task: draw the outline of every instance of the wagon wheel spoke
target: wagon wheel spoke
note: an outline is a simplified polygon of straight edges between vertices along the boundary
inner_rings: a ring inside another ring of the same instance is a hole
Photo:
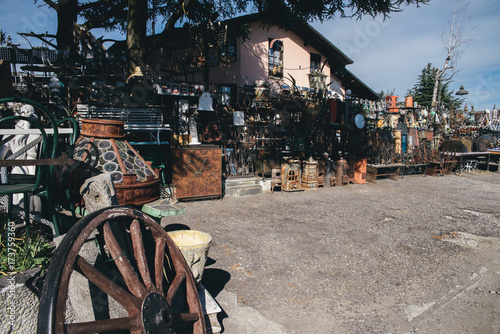
[[[140,299],[134,296],[122,288],[87,262],[84,258],[77,256],[76,264],[86,278],[100,289],[122,305],[129,315],[133,315],[138,314],[141,306],[141,302]]]
[[[203,313],[199,306],[201,306],[197,289],[195,284],[186,284],[186,298],[189,308],[190,315],[194,312],[199,315],[201,319],[194,322],[193,327],[194,332],[198,332],[201,333],[205,331],[205,327]],[[192,282],[194,283],[194,278],[190,277]]]
[[[144,247],[139,221],[136,219],[134,219],[130,227],[130,231],[134,250],[134,254],[136,259],[138,268],[144,283],[149,292],[154,286],[150,274],[146,257],[146,253]]]
[[[198,292],[194,284],[189,284],[190,280],[194,282],[192,276],[188,278],[186,272],[182,270],[183,264],[180,257],[173,256],[172,259],[172,264],[176,272],[176,276],[169,288],[166,299],[173,301],[176,293],[180,290],[181,286],[185,286],[186,301],[189,309],[189,313],[181,313],[174,315],[176,321],[181,322],[195,322],[192,329],[200,331],[205,330],[199,327],[203,326],[202,321],[197,321],[198,318],[203,318],[203,313],[197,310],[198,296]],[[171,253],[175,253],[179,251],[173,247],[176,245],[169,244],[168,247]]]
[[[106,245],[110,253],[128,288],[135,296],[140,297],[144,297],[146,293],[145,287],[139,280],[136,273],[115,237],[108,222],[106,222],[103,227],[103,232]]]
[[[175,278],[169,288],[167,293],[166,298],[168,304],[171,305],[174,298],[177,293],[185,281],[186,276],[185,273],[181,272],[182,273],[177,274]]]
[[[178,313],[180,314],[175,314],[173,317],[173,321],[174,323],[193,322],[197,321],[199,319],[199,315],[196,313]]]
[[[163,292],[163,273],[165,252],[165,243],[166,245],[165,239],[161,238],[157,238],[156,240],[155,253],[155,281],[157,290],[161,293]]]
[[[65,327],[65,332],[69,334],[86,333],[96,333],[109,331],[124,330],[137,331],[140,325],[140,315],[132,317],[122,318],[102,320],[98,320],[80,323],[66,324]]]

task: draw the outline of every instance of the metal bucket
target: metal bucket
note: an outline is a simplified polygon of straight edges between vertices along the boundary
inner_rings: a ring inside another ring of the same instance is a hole
[[[201,282],[208,253],[209,248],[211,244],[212,238],[209,234],[200,231],[192,230],[181,230],[169,232],[168,233],[175,243],[183,255],[193,274],[195,280],[198,285]]]

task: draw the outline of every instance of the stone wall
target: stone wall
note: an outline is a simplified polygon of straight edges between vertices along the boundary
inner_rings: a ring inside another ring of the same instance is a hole
[[[3,276],[0,280],[0,333],[36,333],[36,329],[40,295],[43,284],[43,278],[40,274],[40,268],[33,268],[25,272],[9,276]]]

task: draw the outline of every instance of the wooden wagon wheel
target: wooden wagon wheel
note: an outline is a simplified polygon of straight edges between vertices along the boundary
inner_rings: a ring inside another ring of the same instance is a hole
[[[126,207],[113,207],[91,213],[83,218],[71,228],[55,252],[47,272],[40,301],[38,320],[38,333],[96,333],[118,331],[124,331],[132,333],[181,333],[206,334],[204,317],[195,283],[191,271],[179,250],[168,234],[149,216],[137,210]],[[93,320],[75,323],[66,322],[67,301],[70,278],[76,271],[92,285],[121,305],[128,315],[120,318]],[[109,270],[103,270],[89,263],[80,252],[84,243],[92,238],[96,241],[100,255]]]

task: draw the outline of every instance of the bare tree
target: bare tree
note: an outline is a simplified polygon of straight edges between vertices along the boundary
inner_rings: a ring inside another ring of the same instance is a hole
[[[465,17],[466,12],[469,2],[461,0],[456,0],[453,16],[448,32],[443,32],[442,38],[447,54],[443,67],[437,69],[433,91],[432,104],[432,109],[436,109],[439,96],[440,87],[445,84],[450,82],[455,74],[457,73],[456,64],[458,59],[464,51],[464,47],[471,41],[466,38],[465,25],[470,21],[470,17]]]

